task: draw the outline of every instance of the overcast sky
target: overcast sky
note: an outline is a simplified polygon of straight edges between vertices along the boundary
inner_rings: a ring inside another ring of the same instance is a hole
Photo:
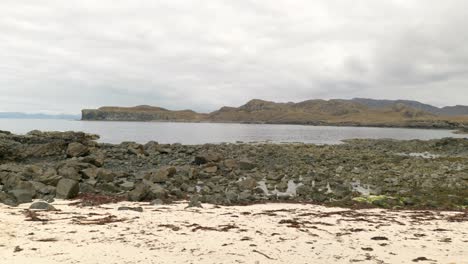
[[[148,0],[144,1],[100,0],[65,1],[61,0],[0,0],[0,111],[48,112],[53,113],[79,113],[80,109],[109,105],[130,106],[144,104],[155,105],[173,109],[190,108],[200,111],[212,111],[224,105],[238,106],[253,98],[280,101],[297,101],[316,98],[324,99],[362,97],[396,99],[414,99],[441,106],[468,103],[468,1],[464,0],[274,0]]]

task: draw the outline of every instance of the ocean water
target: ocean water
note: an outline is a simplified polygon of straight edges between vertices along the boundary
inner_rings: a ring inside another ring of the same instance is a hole
[[[32,130],[51,131],[82,131],[100,135],[100,142],[111,143],[119,143],[125,141],[132,141],[143,143],[150,141],[156,141],[160,143],[171,143],[194,144],[233,142],[241,141],[246,142],[261,142],[268,141],[276,143],[291,142],[297,142],[323,144],[339,144],[343,139],[365,138],[420,139],[427,140],[448,137],[467,137],[467,135],[458,135],[449,130],[419,129],[391,128],[347,127],[338,127],[291,125],[245,124],[208,123],[138,122],[109,122],[95,121],[24,119],[0,119],[0,130],[10,131],[17,134],[24,134]]]

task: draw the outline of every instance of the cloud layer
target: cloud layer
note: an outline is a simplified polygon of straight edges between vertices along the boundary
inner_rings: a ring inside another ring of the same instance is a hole
[[[102,0],[63,1],[57,0],[30,1],[2,0],[0,4],[0,111],[53,112],[76,113],[83,108],[92,108],[104,105],[128,105],[151,104],[173,109],[190,108],[201,111],[211,111],[223,105],[239,105],[252,98],[280,101],[296,101],[317,98],[340,98],[363,97],[398,99],[414,99],[438,105],[468,104],[468,2],[464,0],[401,0],[385,1],[363,0],[322,0],[318,1],[298,0],[271,1],[193,0],[126,1]]]

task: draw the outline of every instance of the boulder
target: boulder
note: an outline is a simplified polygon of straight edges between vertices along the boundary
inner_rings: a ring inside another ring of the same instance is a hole
[[[45,186],[37,190],[37,193],[41,195],[55,195],[56,189],[56,187],[47,185],[45,185]]]
[[[58,174],[64,178],[70,179],[78,181],[81,180],[81,176],[82,177],[79,172],[79,170],[74,167],[66,166],[64,166],[60,168],[59,167]]]
[[[5,192],[0,191],[0,202],[9,206],[17,206],[18,204],[18,203],[15,197],[12,195]]]
[[[32,202],[33,195],[35,195],[30,191],[32,190],[22,189],[15,189],[8,192],[14,197],[15,197],[17,204],[26,203]]]
[[[154,183],[163,183],[165,182],[177,172],[176,168],[171,166],[160,167],[159,169],[148,172],[144,177],[144,179],[148,180]]]
[[[238,201],[242,202],[246,202],[250,201],[254,199],[254,197],[250,191],[246,190],[247,191],[241,191],[243,192],[239,193],[238,197]]]
[[[252,190],[256,188],[257,186],[257,181],[252,178],[249,177],[245,179],[238,182],[238,185],[241,190]]]
[[[89,155],[89,148],[86,146],[80,143],[76,142],[73,142],[69,144],[66,151],[68,157],[79,157],[86,156],[88,153]]]
[[[200,201],[200,197],[197,195],[192,195],[190,198],[188,205],[186,208],[191,208],[193,207],[202,208],[202,205]]]
[[[29,180],[36,178],[44,173],[42,168],[36,165],[27,165],[21,174],[22,176],[22,178]]]
[[[36,190],[34,185],[33,182],[29,181],[18,181],[14,188],[12,189],[19,189],[26,190],[31,193],[32,196],[34,197],[36,193]]]
[[[132,191],[128,193],[128,200],[131,201],[140,201],[144,200],[147,196],[149,191],[149,186],[143,183],[138,183]]]
[[[55,207],[44,201],[39,201],[30,205],[29,209],[39,210],[52,211],[56,211],[57,209]]]
[[[113,172],[109,170],[101,168],[100,167],[97,171],[96,178],[98,181],[103,182],[112,182],[116,176],[117,175]]]
[[[130,154],[138,156],[143,156],[148,155],[146,151],[144,146],[135,142],[123,142],[119,145],[124,148],[125,148],[127,153]]]
[[[133,182],[125,181],[119,184],[119,185],[122,190],[129,191],[134,189],[135,187],[135,183]]]
[[[95,186],[95,190],[96,189],[105,193],[111,194],[112,193],[117,193],[121,192],[121,189],[117,187],[114,183],[110,182],[103,182],[105,183],[100,183]]]
[[[251,161],[247,159],[242,159],[241,161],[240,159],[239,165],[240,169],[245,170],[251,170],[255,168],[256,166],[256,164]]]
[[[222,156],[218,153],[210,152],[206,152],[208,153],[203,153],[196,156],[195,155],[194,163],[198,165],[207,164],[205,163],[214,162],[219,162],[222,158]]]
[[[203,171],[203,172],[208,173],[216,173],[218,169],[219,168],[215,165],[211,166],[209,166],[204,168]]]
[[[87,168],[81,171],[82,177],[86,179],[93,179],[97,178],[98,173],[99,169],[95,167],[90,167],[92,168]]]
[[[99,152],[82,158],[81,162],[89,163],[98,167],[102,167],[104,164],[105,160],[105,156],[103,153]]]
[[[277,173],[270,172],[266,177],[267,180],[277,181],[281,180],[284,176],[284,175]]]
[[[223,163],[226,168],[231,170],[235,169],[239,167],[239,162],[237,160],[231,159],[226,159]]]
[[[79,184],[77,181],[69,179],[62,179],[58,182],[56,190],[56,197],[60,199],[69,199],[73,198],[77,196],[79,192]]]
[[[41,175],[39,175],[35,178],[34,179],[35,181],[40,182],[47,185],[56,186],[62,177],[62,176],[57,175],[55,169],[51,168],[47,170]]]
[[[148,198],[153,200],[154,199],[163,199],[167,197],[167,192],[161,185],[157,184],[153,184],[152,186],[151,184],[148,194]]]
[[[311,187],[304,185],[300,185],[302,186],[298,186],[296,190],[296,194],[301,197],[306,197],[310,196],[310,195],[312,192],[313,191]]]

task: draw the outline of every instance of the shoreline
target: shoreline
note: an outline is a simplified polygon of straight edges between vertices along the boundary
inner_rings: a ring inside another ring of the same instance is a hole
[[[331,145],[301,144],[217,144],[194,145],[169,144],[124,142],[120,144],[96,143],[97,136],[78,132],[48,132],[32,131],[25,136],[0,133],[0,202],[15,205],[35,199],[73,198],[80,194],[95,194],[122,197],[131,201],[158,201],[162,203],[186,199],[192,200],[195,204],[199,202],[223,205],[251,204],[256,202],[277,201],[307,202],[325,205],[352,207],[373,206],[398,209],[425,208],[459,210],[467,210],[468,206],[468,139],[447,138],[432,140],[410,140],[366,139],[346,140],[343,144]]]
[[[195,123],[218,124],[237,124],[260,125],[291,125],[304,126],[327,127],[351,127],[374,128],[399,128],[408,129],[449,130],[457,131],[459,129],[463,129],[463,127],[457,126],[430,126],[432,125],[424,126],[415,125],[381,124],[370,124],[336,123],[329,123],[320,121],[311,123],[304,123],[286,122],[282,123],[270,122],[241,122],[231,121],[233,122],[225,121],[210,121],[202,120],[204,121],[188,120],[124,120],[126,119],[118,120],[108,120],[86,119],[82,119],[78,120],[73,121],[92,122],[132,122],[139,123],[137,122],[148,123]]]

